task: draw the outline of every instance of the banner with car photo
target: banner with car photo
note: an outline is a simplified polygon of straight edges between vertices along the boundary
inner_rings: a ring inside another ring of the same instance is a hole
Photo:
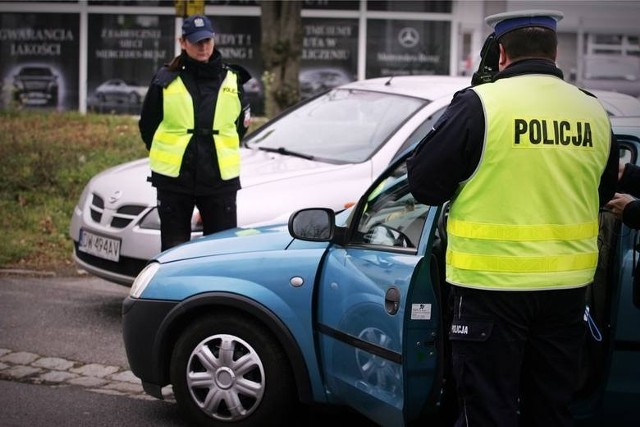
[[[1,108],[46,108],[60,110],[76,110],[78,106],[79,16],[74,14],[1,13],[0,20],[0,74],[2,79]]]
[[[175,39],[174,34],[175,20],[174,16],[142,15],[90,15],[89,20],[88,51],[87,110],[101,113],[138,114],[149,84],[156,70],[175,56]]]

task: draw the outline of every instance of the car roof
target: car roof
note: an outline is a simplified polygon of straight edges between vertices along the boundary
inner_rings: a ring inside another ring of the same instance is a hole
[[[630,95],[613,91],[597,90],[593,90],[585,89],[589,92],[596,96],[611,115],[616,116],[640,116],[640,99],[634,97]]]
[[[451,97],[453,93],[466,87],[470,86],[470,77],[442,76],[397,76],[393,77],[383,77],[357,81],[346,84],[339,87],[341,89],[353,89],[368,90],[417,97],[428,100],[432,100],[447,96]]]
[[[611,123],[614,128],[619,130],[623,128],[634,128],[640,131],[640,114],[636,116],[619,116],[610,118]]]

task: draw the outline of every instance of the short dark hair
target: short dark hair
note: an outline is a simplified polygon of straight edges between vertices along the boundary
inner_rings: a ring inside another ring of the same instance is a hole
[[[557,52],[557,36],[556,32],[550,29],[541,27],[525,27],[508,32],[499,38],[498,42],[503,45],[506,54],[512,61],[524,58],[543,58],[555,61]]]

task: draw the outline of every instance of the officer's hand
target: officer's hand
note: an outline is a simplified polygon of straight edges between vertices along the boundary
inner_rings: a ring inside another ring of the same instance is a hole
[[[610,209],[612,213],[618,217],[618,218],[622,218],[622,215],[625,207],[631,202],[637,200],[633,196],[623,193],[615,193],[614,197],[607,203],[606,207]]]

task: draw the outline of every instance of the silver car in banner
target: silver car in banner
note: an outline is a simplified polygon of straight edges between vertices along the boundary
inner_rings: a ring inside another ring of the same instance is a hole
[[[326,206],[338,211],[354,201],[399,153],[425,136],[450,102],[455,92],[469,85],[469,77],[427,76],[407,76],[356,81],[337,87],[297,105],[245,138],[243,142],[241,165],[241,189],[238,194],[238,226],[258,225],[285,219],[295,210],[310,206]],[[130,285],[149,259],[160,251],[159,218],[156,209],[156,191],[146,179],[150,174],[147,158],[116,166],[97,175],[87,184],[73,213],[70,226],[70,235],[74,243],[74,259],[79,267],[101,278],[125,285]],[[620,94],[598,93],[611,115],[626,115],[634,109],[633,103],[625,104],[619,101]],[[201,231],[194,214],[192,238],[199,236]],[[636,102],[635,109],[640,112],[640,101],[627,97]],[[616,112],[609,109],[623,104]]]

